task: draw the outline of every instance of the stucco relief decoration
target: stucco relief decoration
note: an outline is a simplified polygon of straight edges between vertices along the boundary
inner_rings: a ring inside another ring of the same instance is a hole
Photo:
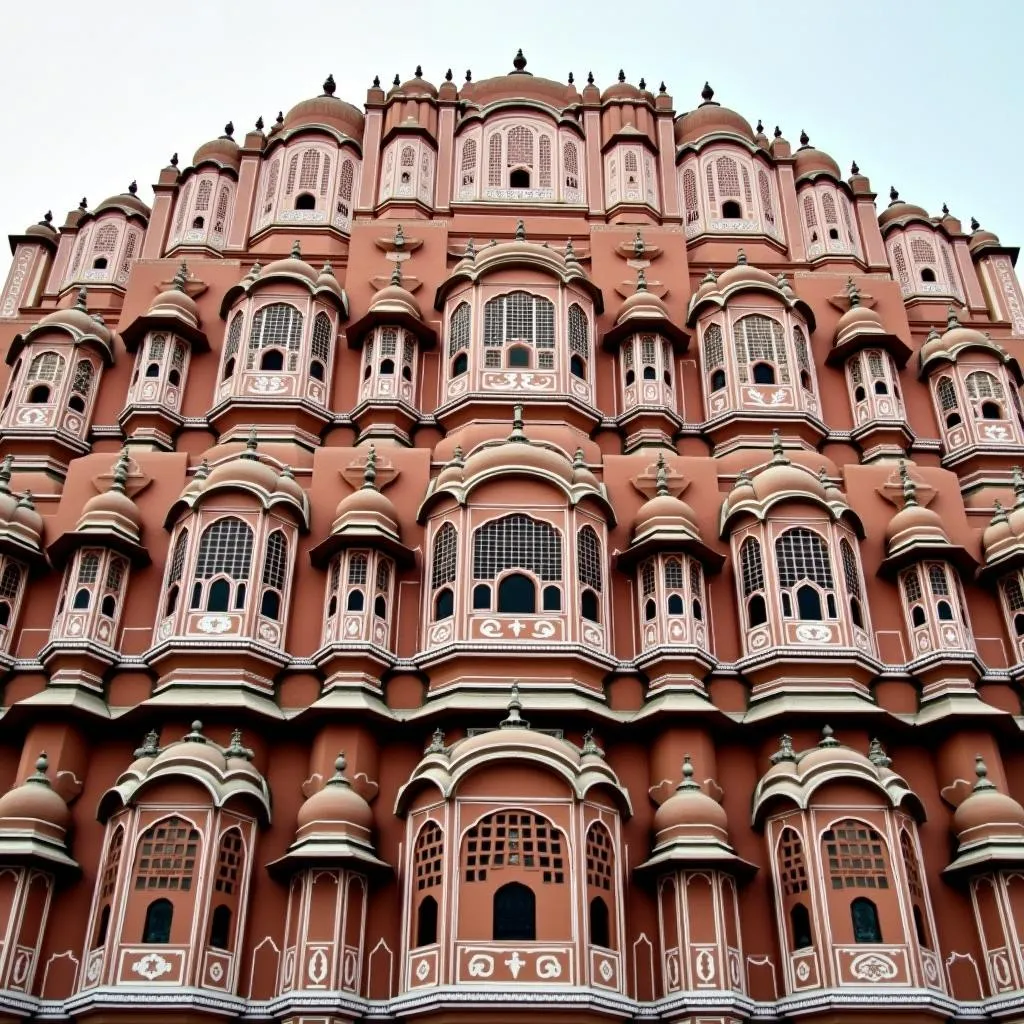
[[[798,640],[803,643],[827,643],[831,641],[833,633],[831,628],[822,624],[800,624],[795,631],[795,635]]]
[[[612,979],[614,975],[614,968],[609,960],[605,959],[602,959],[598,968],[599,975],[605,983],[609,983]]]
[[[1001,990],[1011,987],[1012,975],[1006,955],[1001,949],[990,954],[990,964],[993,976]]]
[[[705,984],[710,984],[714,979],[716,975],[716,968],[714,955],[709,949],[703,949],[697,955],[695,961],[695,972],[699,980]]]
[[[871,982],[887,981],[896,977],[898,973],[898,967],[892,959],[884,954],[872,952],[858,955],[850,961],[849,969],[852,976],[860,980]]]
[[[219,962],[215,962],[210,965],[208,974],[211,980],[218,985],[224,976],[224,970],[222,966]]]
[[[200,617],[196,625],[200,631],[209,634],[222,634],[231,631],[232,627],[232,620],[229,616],[209,615]]]
[[[795,970],[796,977],[802,982],[806,982],[810,975],[810,967],[806,960],[802,960],[797,966]]]
[[[150,952],[138,960],[132,965],[131,970],[147,981],[153,981],[173,971],[173,965],[161,955],[155,952]]]
[[[426,959],[421,959],[417,965],[415,972],[416,976],[421,982],[426,980],[430,973],[430,965]]]
[[[28,974],[32,959],[32,952],[24,949],[18,951],[14,961],[12,972],[12,981],[15,986],[19,988],[23,987]]]
[[[485,954],[475,954],[469,961],[467,967],[469,975],[475,978],[489,978],[493,974],[495,963],[493,957]]]
[[[32,250],[25,247],[20,247],[10,274],[8,288],[4,296],[3,302],[0,306],[0,317],[5,318],[15,317],[18,312],[18,298],[32,262]]]
[[[1018,282],[1010,259],[1006,256],[998,256],[993,261],[995,269],[1013,327],[1014,334],[1024,334],[1024,307],[1021,302]]]
[[[326,978],[329,967],[327,955],[323,947],[318,947],[312,953],[307,965],[307,974],[309,981],[316,985],[321,985]]]
[[[557,957],[550,955],[542,955],[537,958],[535,967],[537,976],[543,979],[556,979],[560,977],[562,973],[562,966]]]

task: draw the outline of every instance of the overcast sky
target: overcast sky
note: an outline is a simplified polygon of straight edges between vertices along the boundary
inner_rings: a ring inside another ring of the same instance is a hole
[[[5,6],[0,34],[0,95],[3,99],[0,232],[20,232],[51,208],[58,226],[84,195],[92,206],[137,178],[142,199],[152,202],[151,184],[175,150],[185,167],[195,149],[233,120],[239,140],[261,114],[269,125],[278,111],[319,92],[324,76],[333,72],[340,96],[361,106],[372,77],[408,79],[418,63],[436,84],[450,66],[458,83],[470,67],[476,80],[509,71],[516,48],[522,46],[533,73],[562,81],[573,70],[580,85],[591,69],[602,89],[624,68],[630,82],[666,83],[680,113],[695,106],[706,78],[720,100],[771,131],[777,123],[795,147],[802,128],[846,170],[855,158],[885,205],[893,183],[904,198],[937,213],[944,200],[966,226],[973,214],[1007,244],[1024,244],[1024,205],[1021,200],[1024,0],[727,0],[665,0],[658,2],[492,0],[309,0],[305,2],[190,0],[158,5],[149,0],[38,0]],[[10,251],[0,253],[0,282],[7,272]]]

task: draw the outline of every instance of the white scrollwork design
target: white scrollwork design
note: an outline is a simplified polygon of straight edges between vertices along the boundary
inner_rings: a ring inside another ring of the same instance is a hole
[[[173,967],[169,961],[156,952],[150,952],[139,959],[132,966],[132,971],[149,981],[153,981],[172,971]]]
[[[600,976],[605,983],[609,983],[611,981],[614,974],[614,969],[608,960],[601,960],[598,970]]]
[[[483,978],[488,978],[492,976],[495,964],[494,958],[486,954],[478,953],[471,957],[467,966],[470,977]]]
[[[821,624],[802,624],[795,629],[795,635],[798,640],[805,643],[826,643],[832,641],[832,628]]]
[[[890,980],[896,977],[898,973],[897,965],[890,957],[879,953],[865,953],[854,957],[850,963],[850,972],[852,976],[860,980],[874,982]]]
[[[557,957],[549,954],[545,954],[537,958],[535,967],[537,976],[544,979],[552,979],[559,978],[562,973],[562,966]]]
[[[512,956],[504,961],[505,966],[508,967],[513,979],[517,979],[521,969],[528,962],[521,958],[518,950],[512,952]]]
[[[327,955],[323,948],[317,948],[311,955],[307,965],[307,974],[310,981],[314,984],[320,985],[326,978],[329,966]]]
[[[710,951],[705,949],[698,954],[695,961],[695,970],[699,980],[705,983],[710,983],[714,978],[716,974],[716,968],[714,956]]]
[[[224,970],[222,965],[218,962],[215,962],[210,965],[209,972],[210,979],[215,983],[219,983],[222,979],[224,975]]]
[[[218,634],[225,633],[231,630],[232,626],[232,621],[229,616],[215,615],[208,615],[200,618],[195,626],[202,632],[210,634]]]
[[[424,982],[430,973],[430,965],[426,959],[421,959],[417,965],[415,971],[415,975],[420,982]]]

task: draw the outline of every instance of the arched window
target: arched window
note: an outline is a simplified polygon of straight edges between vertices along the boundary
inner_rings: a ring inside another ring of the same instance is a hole
[[[784,532],[776,540],[775,546],[783,615],[794,618],[794,605],[797,618],[812,620],[837,617],[832,570],[827,547],[820,534],[804,527],[795,527]],[[825,604],[824,611],[822,604],[823,597]]]
[[[1002,382],[992,373],[980,370],[969,373],[964,382],[967,395],[973,404],[977,415],[984,419],[1007,419],[1004,406],[1005,394]]]
[[[608,906],[604,899],[597,895],[589,901],[589,925],[590,941],[592,945],[610,948],[610,918]]]
[[[600,546],[596,531],[588,525],[580,529],[577,538],[577,579],[581,589],[581,613],[583,618],[592,621],[599,621],[599,603],[598,596],[602,590],[603,579]]]
[[[139,843],[133,886],[136,891],[146,890],[187,891],[191,890],[199,852],[199,834],[190,822],[173,815],[156,823],[144,832]]]
[[[811,364],[807,339],[801,326],[793,326],[793,339],[794,347],[801,386],[805,391],[813,392],[813,384],[811,372]]]
[[[50,401],[52,393],[52,389],[57,387],[63,380],[66,366],[64,358],[56,352],[44,352],[35,356],[30,365],[26,380],[29,389],[27,401],[34,404],[44,404]]]
[[[948,376],[943,376],[936,382],[936,393],[939,400],[940,410],[947,427],[952,427],[962,423],[962,418],[959,411],[959,403],[954,384]]]
[[[1013,621],[1013,631],[1016,636],[1024,636],[1024,600],[1024,596],[1019,579],[1015,575],[1006,578],[1003,582],[1002,589],[1007,610]]]
[[[285,584],[288,549],[287,540],[282,530],[274,530],[267,539],[262,578],[262,584],[265,589],[261,597],[261,614],[275,620],[279,618]]]
[[[844,537],[840,542],[840,550],[844,579],[848,596],[852,624],[859,628],[864,628],[864,622],[861,601],[861,589],[859,568],[853,548]]]
[[[460,165],[460,194],[464,197],[472,196],[475,192],[477,157],[477,141],[471,138],[463,142]]]
[[[519,882],[509,882],[495,891],[493,898],[493,926],[492,937],[494,941],[532,941],[536,939],[536,898],[532,888]]]
[[[92,389],[94,374],[94,368],[88,360],[80,360],[76,366],[72,381],[71,392],[68,405],[72,409],[81,413],[85,411],[87,402]]]
[[[701,208],[698,194],[696,173],[692,168],[687,168],[683,171],[682,179],[683,203],[687,225],[701,221]]]
[[[310,375],[315,379],[323,381],[326,375],[326,369],[329,365],[331,350],[332,327],[330,319],[326,313],[320,311],[315,318],[312,334]]]
[[[158,898],[149,904],[146,911],[141,942],[148,944],[165,944],[170,942],[171,931],[173,916],[173,905],[167,898]]]
[[[823,834],[822,841],[832,890],[853,889],[869,889],[882,890],[890,888],[889,879],[886,863],[884,842],[878,832],[863,822],[852,820],[845,820],[837,823]],[[860,939],[856,941],[876,941]]]
[[[722,331],[720,325],[712,323],[708,327],[703,334],[703,351],[704,371],[708,376],[710,392],[715,393],[726,386],[726,376],[724,372],[724,348]]]
[[[924,889],[918,860],[911,836],[905,827],[900,830],[900,847],[912,908],[916,934],[919,945],[924,948],[930,948],[923,910],[924,898]]]
[[[303,317],[297,308],[287,303],[275,303],[260,308],[253,317],[247,349],[246,368],[252,370],[256,365],[258,353],[262,353],[261,366],[268,353],[272,351],[280,357],[282,369],[293,372],[297,369],[302,333]]]
[[[437,942],[438,926],[438,905],[436,899],[432,896],[428,895],[421,900],[417,909],[416,926],[416,937],[415,946],[420,947]]]
[[[232,589],[227,580],[235,581],[235,607],[241,607],[244,602],[244,589],[250,573],[253,541],[252,529],[238,517],[225,517],[219,519],[206,529],[201,537],[197,556],[195,580],[215,580],[208,589],[206,608],[211,611],[227,611]],[[192,608],[201,607],[203,589],[197,585],[193,594]]]
[[[212,948],[226,950],[230,948],[231,921],[232,915],[231,909],[226,905],[221,904],[214,908],[211,918],[209,944]]]
[[[583,379],[587,378],[587,368],[590,356],[589,339],[589,327],[585,313],[579,304],[573,302],[568,309],[568,333],[570,356],[570,369],[573,375]]]
[[[795,899],[789,909],[790,935],[790,944],[793,951],[813,945],[810,917],[804,901],[809,887],[807,868],[801,838],[793,828],[785,828],[780,836],[778,850],[778,866],[782,895],[787,901]]]
[[[513,514],[489,521],[477,529],[473,538],[473,581],[495,581],[509,570],[525,570],[544,583],[556,584],[562,581],[561,534],[550,524],[522,514]],[[501,611],[525,613],[531,601],[535,611],[536,589],[533,580],[522,572],[515,572],[501,579],[498,588],[498,604]]]
[[[883,942],[877,907],[873,901],[865,897],[858,897],[852,901],[850,908],[854,937],[854,941],[858,943],[879,943]]]
[[[447,522],[442,524],[434,540],[431,573],[431,588],[435,593],[435,620],[452,615],[454,608],[453,592],[448,585],[455,583],[457,563],[457,533],[453,523]]]
[[[813,944],[810,917],[807,907],[802,903],[795,903],[790,910],[790,923],[792,948],[794,951],[808,947]]]
[[[579,162],[577,149],[574,143],[566,141],[563,145],[563,169],[565,185],[568,192],[574,192],[579,189]]]
[[[344,228],[348,228],[354,194],[355,166],[353,160],[343,160],[341,164],[338,179],[339,183],[337,194],[335,224]]]
[[[767,608],[763,594],[765,585],[764,573],[760,545],[754,537],[747,537],[743,542],[740,549],[740,560],[743,594],[746,607],[748,629],[767,622]]]
[[[520,290],[490,299],[484,306],[484,361],[487,368],[500,368],[502,364],[502,349],[514,351],[524,345],[536,351],[536,368],[554,370],[555,337],[554,305],[550,300]],[[511,366],[511,356],[507,356],[508,361]]]
[[[791,380],[782,325],[778,321],[759,314],[752,314],[741,318],[734,323],[733,333],[736,356],[738,380],[745,384],[752,380],[757,383],[777,383],[788,384]]]

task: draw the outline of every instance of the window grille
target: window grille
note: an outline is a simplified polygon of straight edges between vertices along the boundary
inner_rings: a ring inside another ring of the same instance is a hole
[[[201,537],[196,566],[196,579],[207,579],[222,573],[235,580],[247,580],[250,573],[253,539],[252,531],[246,523],[236,517],[226,517],[218,520],[208,527]]]
[[[752,594],[764,590],[765,584],[763,565],[759,543],[755,538],[749,537],[744,540],[740,550],[741,570],[744,597],[748,597]]]
[[[574,144],[570,142],[566,142],[563,146],[563,160],[566,186],[570,189],[577,189],[579,186],[579,164],[577,150]]]
[[[461,160],[461,169],[462,175],[461,182],[462,186],[470,186],[475,184],[475,175],[477,155],[477,145],[475,139],[469,139],[463,144]]]
[[[755,314],[743,317],[736,322],[733,330],[739,380],[743,383],[749,382],[749,368],[751,364],[764,361],[773,364],[777,369],[780,383],[788,384],[790,379],[788,362],[782,326],[779,322],[765,316]]]
[[[937,381],[936,390],[942,411],[949,411],[958,409],[958,401],[955,388],[950,377],[942,377]]]
[[[940,250],[947,284],[950,289],[959,299],[963,296],[959,285],[959,276],[955,274],[948,248],[945,244],[940,244]]]
[[[337,213],[345,218],[349,217],[353,197],[355,164],[350,159],[342,162],[339,174],[339,182],[337,204]]]
[[[714,170],[712,163],[710,161],[706,166],[706,175],[709,201],[713,205],[715,201]]]
[[[435,589],[447,583],[454,583],[456,579],[457,551],[457,533],[453,523],[445,522],[440,528],[434,540],[431,581],[431,588]]]
[[[653,559],[644,562],[641,572],[641,579],[643,595],[645,598],[651,596],[655,593],[656,585],[656,581],[655,564]]]
[[[523,126],[515,126],[509,130],[507,137],[507,160],[508,166],[525,165],[532,168],[534,162],[533,151],[533,133],[527,128]]]
[[[934,563],[929,566],[928,572],[929,580],[929,586],[932,594],[937,597],[946,597],[950,595],[950,591],[946,571],[944,566],[938,563]]]
[[[861,361],[859,357],[855,357],[849,361],[848,365],[850,377],[852,382],[855,386],[863,384],[863,374],[861,365]]]
[[[543,188],[550,188],[552,183],[551,164],[551,143],[549,138],[545,136],[541,136],[539,140],[539,155],[538,170],[539,186]]]
[[[811,229],[817,227],[817,219],[816,210],[812,193],[808,192],[804,197],[803,203],[806,226]]]
[[[550,300],[520,290],[490,299],[484,307],[484,347],[497,348],[513,343],[530,345],[539,349],[538,366],[542,369],[553,369],[555,344],[554,305]]]
[[[312,336],[311,353],[313,358],[319,360],[326,365],[329,361],[332,329],[330,319],[326,313],[320,312],[315,318]]]
[[[822,207],[825,223],[831,225],[838,224],[837,213],[834,196],[828,191],[822,193],[821,197]]]
[[[588,831],[586,845],[587,886],[601,889],[605,891],[611,891],[613,886],[613,850],[611,836],[603,825],[593,824]]]
[[[93,369],[92,364],[85,360],[81,360],[76,367],[71,389],[73,393],[88,397],[91,389],[93,377]]]
[[[916,568],[903,575],[903,581],[905,597],[908,603],[912,604],[920,601],[923,596],[920,578]]]
[[[795,527],[778,536],[775,544],[780,586],[784,588],[792,587],[802,580],[810,580],[824,589],[833,590],[833,576],[827,549],[824,541],[818,533],[803,527]]]
[[[884,370],[883,358],[880,352],[874,350],[867,352],[868,371],[872,379],[884,379],[885,375]]]
[[[9,563],[5,568],[2,577],[0,577],[0,597],[11,599],[16,598],[20,587],[22,575],[21,569],[16,565]]]
[[[144,833],[139,846],[139,856],[135,877],[135,890],[174,890],[187,891],[191,890],[199,846],[199,832],[188,822],[176,816],[159,822]]]
[[[1012,612],[1016,612],[1024,610],[1024,596],[1019,579],[1014,575],[1005,581],[1003,585],[1003,589],[1008,608]],[[14,596],[5,593],[4,596]]]
[[[902,245],[898,243],[893,243],[892,252],[893,262],[902,286],[905,291],[910,287],[910,277],[906,262]]]
[[[169,585],[179,581],[183,578],[182,577],[189,536],[189,529],[183,529],[177,539],[172,557],[168,581]]]
[[[930,241],[919,236],[912,236],[909,240],[910,251],[912,258],[916,263],[936,264],[936,257],[934,247]]]
[[[840,550],[845,583],[849,595],[859,599],[861,595],[860,578],[855,554],[851,545],[845,538],[840,541]]]
[[[524,569],[532,572],[544,581],[559,581],[562,577],[561,534],[551,525],[522,514],[512,514],[486,523],[477,529],[474,535],[473,578],[480,580],[492,580],[507,569]]]
[[[577,538],[577,578],[581,586],[590,587],[599,593],[602,589],[602,570],[599,541],[595,530],[589,526],[583,526],[579,532]]]
[[[230,190],[228,186],[224,184],[219,192],[215,214],[214,225],[214,231],[221,234],[225,229],[228,211],[230,196]]]
[[[239,882],[242,868],[244,848],[241,833],[236,829],[231,829],[222,836],[218,853],[217,869],[214,886],[215,891],[229,895],[233,895]]]
[[[78,585],[90,585],[96,582],[98,578],[99,566],[99,557],[97,553],[90,552],[83,555],[79,567],[77,581]]]
[[[1004,400],[1004,390],[1001,382],[991,373],[984,371],[975,371],[966,376],[965,385],[968,396],[973,400],[988,398]]]
[[[115,891],[118,872],[124,844],[124,828],[118,827],[114,832],[108,848],[106,861],[100,887],[100,901],[102,902],[109,898]]]
[[[240,345],[243,325],[243,312],[238,312],[234,317],[230,325],[227,338],[225,345],[225,362],[237,356]]]
[[[696,173],[690,168],[686,168],[683,173],[682,179],[684,204],[687,223],[692,223],[700,220],[701,210],[697,188]]]
[[[804,373],[810,374],[810,361],[807,340],[803,330],[798,326],[794,326],[793,331],[793,335],[794,345],[797,363],[799,370]]]
[[[705,371],[713,370],[724,365],[724,350],[722,330],[718,324],[711,324],[704,333],[703,340]]]
[[[356,553],[351,556],[348,568],[347,581],[349,586],[361,586],[366,584],[368,576],[368,560],[366,554]]]
[[[565,879],[565,868],[561,833],[544,818],[537,814],[512,811],[491,814],[470,828],[466,836],[465,882],[486,881],[488,872],[509,867],[540,871],[544,883],[562,884]]]
[[[179,200],[177,215],[175,223],[175,235],[179,235],[183,227],[185,218],[190,202],[193,182],[189,181],[185,187],[184,191]],[[85,240],[84,234],[80,239],[78,251],[75,258],[75,264],[73,271],[77,269],[82,253],[81,251]]]
[[[737,162],[728,156],[719,156],[715,161],[715,169],[720,197],[734,197],[739,198],[741,194]]]
[[[691,557],[689,565],[689,579],[691,595],[692,599],[700,599],[702,595],[702,569],[700,563]]]
[[[780,843],[780,869],[783,891],[786,896],[794,896],[808,891],[809,886],[806,866],[800,836],[792,829],[785,829],[782,835]]]
[[[468,303],[462,301],[452,313],[449,322],[449,358],[453,357],[457,352],[469,348],[470,336],[471,310]]]
[[[109,562],[106,576],[105,585],[106,589],[114,591],[118,591],[121,587],[124,575],[127,569],[127,563],[124,559],[116,557],[112,557]]]
[[[489,153],[488,170],[488,185],[492,187],[500,187],[502,183],[502,169],[501,164],[502,142],[500,134],[495,133],[489,137],[488,148]]]
[[[195,210],[198,213],[206,212],[209,208],[212,197],[213,187],[213,182],[209,179],[204,179],[199,183],[196,195]]]
[[[420,831],[417,837],[414,852],[415,875],[417,891],[441,886],[443,875],[443,831],[434,821],[428,821]]]
[[[131,263],[135,257],[136,252],[140,238],[140,233],[133,231],[128,231],[126,239],[120,269],[120,275],[126,278],[130,270]]]
[[[280,172],[280,159],[276,159],[271,165],[268,173],[264,195],[264,215],[272,213],[274,200],[275,200]]]
[[[390,580],[390,563],[382,558],[378,562],[376,572],[376,590],[386,592],[389,586]]]
[[[109,254],[115,252],[118,235],[118,229],[113,224],[105,224],[99,228],[96,234],[92,250],[93,254]]]
[[[839,823],[824,833],[823,838],[832,889],[888,889],[889,885],[885,861],[884,846],[880,835],[873,829],[859,822],[848,820]]]
[[[340,574],[341,558],[339,557],[333,560],[331,564],[330,580],[329,587],[332,592],[336,592],[340,582]]]
[[[62,356],[53,352],[45,352],[35,357],[32,361],[27,378],[28,382],[49,382],[57,386],[62,380],[65,368],[65,362]]]
[[[298,309],[286,303],[277,303],[260,308],[254,315],[250,331],[248,347],[247,368],[251,369],[255,366],[257,352],[269,348],[279,348],[287,353],[287,370],[293,373],[296,369],[301,340],[303,318]]]
[[[393,328],[383,328],[380,333],[381,342],[380,353],[382,357],[394,357],[397,352],[397,344],[398,332]]]
[[[767,223],[774,225],[775,217],[770,184],[767,173],[762,169],[758,169],[758,181],[759,191],[763,214]]]
[[[748,170],[745,166],[741,168],[743,188],[743,192],[746,208],[749,213],[753,206],[751,184]]]
[[[276,529],[268,538],[263,569],[262,584],[280,591],[284,591],[287,555],[287,541],[283,532]]]
[[[683,568],[682,561],[677,558],[671,558],[665,561],[664,572],[664,582],[667,590],[681,590],[683,587]]]
[[[840,195],[840,204],[842,209],[844,221],[847,229],[849,240],[852,245],[856,246],[856,235],[854,231],[852,217],[851,209],[849,201],[845,196]]]
[[[150,337],[148,349],[148,358],[152,361],[158,361],[162,360],[166,347],[167,339],[167,335],[163,334],[155,334]]]
[[[902,829],[900,838],[901,852],[907,877],[909,891],[913,900],[923,900],[924,893],[916,853],[910,836],[906,829]]]

